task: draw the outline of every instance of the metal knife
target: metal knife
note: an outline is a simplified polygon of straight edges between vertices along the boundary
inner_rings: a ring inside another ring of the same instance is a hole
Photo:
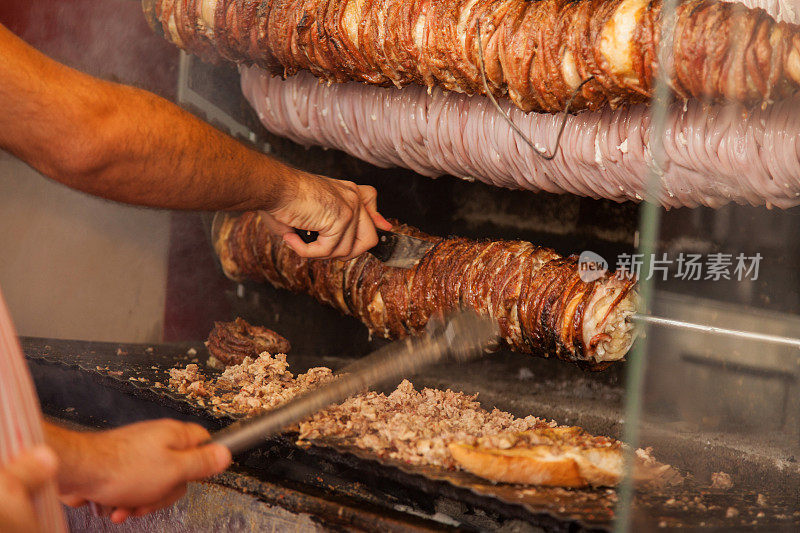
[[[465,361],[484,353],[500,334],[497,321],[470,311],[459,311],[444,320],[431,319],[423,335],[404,339],[388,345],[346,367],[330,382],[303,394],[267,413],[251,419],[235,423],[213,435],[211,441],[226,446],[234,455],[262,444],[269,437],[279,433],[286,428],[331,405],[340,402],[357,393],[381,384],[396,382],[428,365],[445,361]]]
[[[367,251],[388,266],[400,268],[411,268],[418,263],[428,250],[433,247],[434,243],[402,234],[375,228],[379,239],[378,244]],[[307,243],[314,242],[318,236],[318,232],[295,229],[296,233]]]

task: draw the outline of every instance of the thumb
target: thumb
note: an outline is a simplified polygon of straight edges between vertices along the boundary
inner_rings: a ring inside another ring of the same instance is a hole
[[[302,239],[302,238],[293,231],[290,231],[282,235],[283,243],[293,250],[297,254],[304,257],[306,254],[305,250],[307,249],[308,245]]]
[[[224,446],[217,444],[209,444],[192,449],[178,452],[182,465],[184,481],[200,480],[223,471],[229,466],[232,461],[232,457],[230,451]]]
[[[271,234],[279,236],[289,233],[293,233],[292,227],[278,220],[270,214],[263,211],[259,213],[261,219]]]
[[[58,461],[56,456],[50,448],[43,445],[39,445],[21,453],[5,466],[6,472],[12,476],[30,492],[40,488],[53,479],[56,473],[58,465]]]

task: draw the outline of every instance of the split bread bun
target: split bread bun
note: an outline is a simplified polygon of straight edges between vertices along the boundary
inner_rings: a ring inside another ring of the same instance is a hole
[[[462,469],[494,482],[563,487],[614,486],[623,478],[623,444],[617,440],[601,436],[594,436],[577,427],[554,427],[537,429],[516,434],[477,440],[475,445],[464,443],[452,443],[449,447],[451,454]],[[651,457],[649,450],[636,451],[635,480],[640,481],[654,481],[671,473],[673,478],[676,474],[669,465],[661,464]]]

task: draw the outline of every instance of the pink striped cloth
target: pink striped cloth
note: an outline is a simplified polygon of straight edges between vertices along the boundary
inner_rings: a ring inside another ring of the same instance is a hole
[[[11,318],[0,290],[0,465],[4,465],[21,452],[35,445],[44,443],[42,420],[38,401]],[[60,502],[58,501],[55,483],[51,483],[34,495],[34,504],[42,530],[48,532],[67,532],[66,525]]]

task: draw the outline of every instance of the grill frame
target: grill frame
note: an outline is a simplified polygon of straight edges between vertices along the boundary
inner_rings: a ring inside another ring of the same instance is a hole
[[[611,489],[570,490],[553,488],[523,488],[506,485],[493,485],[468,474],[429,467],[416,467],[378,458],[363,450],[323,441],[308,447],[297,445],[291,433],[267,441],[263,447],[238,457],[235,471],[215,480],[248,493],[260,494],[259,483],[278,486],[330,502],[343,502],[355,509],[365,506],[376,516],[423,518],[423,525],[451,526],[455,523],[464,529],[497,530],[517,522],[548,531],[606,531],[611,529],[615,494]],[[149,418],[169,417],[196,422],[213,431],[233,421],[233,417],[216,414],[154,383],[168,381],[168,369],[194,362],[203,364],[208,354],[200,343],[146,345],[22,338],[22,343],[47,415],[93,427],[110,427]],[[791,503],[781,501],[792,487],[776,484],[775,493],[767,493],[768,508],[756,506],[756,491],[722,491],[709,489],[691,481],[679,489],[642,492],[633,518],[642,530],[656,529],[660,521],[683,527],[702,524],[711,529],[735,525],[698,509],[676,510],[664,504],[669,498],[702,496],[703,500],[724,509],[733,505],[746,517],[767,510],[773,515],[791,513]],[[294,354],[287,357],[295,373],[320,364],[340,369],[350,358],[323,357]],[[461,374],[435,368],[413,379],[417,384],[432,385],[448,378],[450,388],[461,389],[459,379],[472,372],[466,367]],[[683,457],[699,453],[697,446],[674,440],[665,442],[663,451]],[[729,450],[719,447],[705,449],[701,461],[743,461]],[[800,514],[789,523],[768,519],[754,529],[768,531],[790,530],[800,524]],[[519,360],[518,356],[503,360],[491,363],[496,370]],[[331,505],[325,504],[317,508],[322,521]],[[264,493],[262,500],[280,504],[275,495]],[[503,399],[482,398],[486,408]],[[747,467],[766,475],[762,464]],[[528,398],[523,398],[522,404],[532,408]],[[597,398],[596,388],[586,398]],[[358,523],[375,519],[361,516]],[[613,394],[614,386],[600,393]],[[556,362],[553,368],[566,368]],[[780,472],[771,472],[779,480]]]

